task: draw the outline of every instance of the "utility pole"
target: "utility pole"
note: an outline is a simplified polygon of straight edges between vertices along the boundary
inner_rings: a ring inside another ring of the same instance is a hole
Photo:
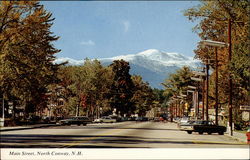
[[[233,122],[232,113],[232,78],[230,70],[229,72],[229,123],[231,136],[233,136],[233,129],[232,120]],[[228,51],[229,55],[228,56],[228,60],[229,62],[228,63],[232,62],[231,61],[231,53],[232,49],[231,46],[232,48],[231,43],[232,45],[231,38],[231,19],[229,19],[228,22],[228,44],[229,42]]]
[[[209,60],[207,60],[206,65],[206,120],[210,119],[209,118],[208,115],[208,108],[209,104],[208,106],[209,91]]]
[[[196,102],[197,112],[197,116],[196,114],[198,120],[199,118],[199,88],[197,83],[196,97]]]
[[[176,99],[175,112],[175,119],[178,115],[178,111],[177,113],[178,109],[178,101]]]
[[[215,47],[216,61],[216,68],[214,69],[216,69],[215,84],[215,102],[216,100],[215,107],[215,114],[216,112],[215,118],[215,122],[217,126],[218,124],[218,58],[217,47]]]
[[[175,102],[171,103],[171,109],[170,107],[171,113],[171,122],[173,122],[173,118],[174,114],[173,116],[174,112],[174,103]]]
[[[204,114],[205,110],[204,105],[204,101],[205,91],[204,93],[205,89],[205,79],[206,78],[202,77],[203,81],[202,79],[202,120],[204,120]],[[203,68],[203,70],[204,70],[204,69]]]

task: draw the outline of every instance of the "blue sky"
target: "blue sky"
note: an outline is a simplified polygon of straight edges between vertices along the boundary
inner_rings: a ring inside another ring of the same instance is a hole
[[[192,32],[192,28],[196,24],[191,22],[184,16],[182,11],[198,4],[198,1],[160,1],[156,2],[152,1],[71,1],[43,1],[42,4],[44,4],[46,10],[51,11],[55,20],[52,29],[55,35],[60,36],[60,39],[55,43],[55,47],[62,50],[56,57],[67,57],[79,60],[87,58],[102,58],[111,57],[124,54],[134,54],[149,49],[156,49],[168,52],[176,52],[188,56],[194,56],[193,50],[195,49],[199,38],[196,34]]]

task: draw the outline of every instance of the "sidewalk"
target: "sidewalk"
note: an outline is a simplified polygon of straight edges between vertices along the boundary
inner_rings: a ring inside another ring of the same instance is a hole
[[[226,135],[233,138],[234,139],[238,140],[239,141],[247,143],[247,138],[245,134],[234,131],[233,132],[233,136],[230,135],[230,133],[225,132],[225,136]]]
[[[53,126],[57,126],[59,124],[35,124],[33,125],[21,126],[7,127],[0,127],[0,132],[10,131],[19,130],[24,130],[29,129],[40,128]]]

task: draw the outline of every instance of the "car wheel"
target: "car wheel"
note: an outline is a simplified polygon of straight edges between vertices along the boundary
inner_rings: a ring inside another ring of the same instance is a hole
[[[209,135],[213,134],[211,133],[213,132],[208,132]]]
[[[187,131],[188,134],[192,134],[192,131]]]
[[[221,131],[217,133],[220,135],[224,135],[224,133],[225,132]]]
[[[80,126],[82,124],[79,123],[76,125]]]
[[[202,130],[201,132],[200,130],[199,134],[203,134]]]

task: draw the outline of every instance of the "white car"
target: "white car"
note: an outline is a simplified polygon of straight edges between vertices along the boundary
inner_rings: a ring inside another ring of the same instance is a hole
[[[105,116],[94,120],[95,123],[115,123],[116,121],[117,120],[108,116]]]

